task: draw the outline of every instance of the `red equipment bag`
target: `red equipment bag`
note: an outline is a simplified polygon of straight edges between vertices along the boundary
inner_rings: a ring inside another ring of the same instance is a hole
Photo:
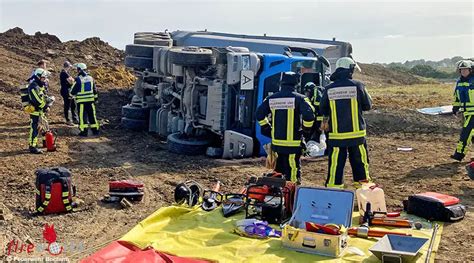
[[[457,221],[463,219],[465,215],[466,211],[466,207],[463,205],[461,205],[459,199],[455,197],[443,194],[432,192],[422,193],[413,195],[403,202],[405,210],[410,214],[413,214],[424,218],[430,220],[449,222]]]
[[[109,195],[112,197],[126,198],[132,201],[141,201],[143,197],[144,193],[144,184],[140,182],[129,180],[122,180],[120,181],[110,181],[109,184]]]
[[[71,180],[71,174],[69,170],[63,167],[40,169],[36,170],[36,210],[38,213],[47,214],[59,213],[72,211],[72,206],[73,186]]]

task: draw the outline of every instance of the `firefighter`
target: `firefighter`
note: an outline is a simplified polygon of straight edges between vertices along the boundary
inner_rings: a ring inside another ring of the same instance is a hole
[[[366,124],[361,112],[370,110],[372,104],[370,96],[361,82],[352,80],[352,75],[355,68],[360,69],[353,59],[348,57],[344,57],[337,60],[335,72],[331,75],[330,80],[334,82],[326,86],[320,104],[320,110],[324,117],[322,129],[328,131],[328,137],[327,141],[329,162],[327,179],[325,183],[326,187],[340,188],[344,187],[343,177],[346,160],[348,155],[353,174],[353,178],[356,186],[360,183],[370,181],[369,170],[369,161],[366,140]]]
[[[302,95],[295,92],[295,86],[298,82],[298,77],[296,73],[292,72],[286,72],[282,74],[280,87],[280,91],[266,98],[258,108],[256,112],[256,118],[261,128],[262,134],[272,139],[271,145],[272,149],[277,155],[275,171],[284,174],[287,181],[291,181],[297,183],[301,183],[300,158],[302,154],[304,142],[302,141],[303,137],[303,132],[309,134],[314,123],[314,110],[309,99]],[[267,118],[271,115],[271,122]]]
[[[30,111],[29,109],[30,117],[30,121],[29,144],[29,149],[30,153],[37,154],[41,154],[42,152],[38,147],[39,121],[43,117],[44,113],[48,111],[48,99],[45,93],[45,89],[49,72],[41,68],[35,69],[35,71],[31,82],[28,87],[28,92],[29,104],[32,106]]]
[[[470,97],[474,95],[474,76],[472,70],[472,62],[467,60],[462,60],[457,63],[457,70],[459,71],[460,77],[456,84],[454,95],[453,112],[455,114],[462,110],[464,117],[464,122],[459,141],[456,148],[455,153],[450,158],[460,161],[464,158],[472,141],[472,132],[474,128],[474,118],[471,117],[474,115],[474,100]]]
[[[90,127],[94,135],[99,135],[99,124],[97,120],[96,113],[95,102],[97,101],[98,95],[95,82],[93,78],[86,72],[87,66],[83,63],[77,63],[73,65],[77,70],[78,75],[71,89],[70,93],[75,99],[79,113],[79,127],[80,131],[79,136],[84,136],[85,138],[88,134],[88,130]]]
[[[63,98],[64,104],[64,114],[65,120],[68,125],[79,124],[78,118],[76,112],[76,106],[74,100],[70,96],[69,92],[74,80],[69,74],[69,70],[72,66],[69,61],[64,61],[63,69],[60,73],[60,93]],[[72,120],[69,117],[69,111],[71,112]]]
[[[320,129],[323,118],[323,117],[320,112],[319,107],[322,95],[324,88],[320,86],[318,87],[312,82],[307,82],[303,88],[304,93],[308,97],[312,104],[315,111],[315,121],[313,126],[311,130],[309,138],[304,138],[306,139],[315,141],[319,143],[320,141],[320,134],[321,136],[322,132]]]

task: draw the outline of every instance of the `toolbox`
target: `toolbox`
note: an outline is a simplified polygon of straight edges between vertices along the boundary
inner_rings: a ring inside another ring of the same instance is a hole
[[[293,215],[288,223],[283,227],[282,241],[284,247],[301,252],[315,254],[332,257],[338,257],[343,254],[348,245],[348,238],[347,231],[341,231],[341,234],[335,235],[322,233],[310,232],[306,230],[306,222],[314,223],[322,225],[332,224],[339,225],[343,225],[346,229],[350,227],[352,222],[352,214],[355,194],[351,191],[327,188],[297,187]]]

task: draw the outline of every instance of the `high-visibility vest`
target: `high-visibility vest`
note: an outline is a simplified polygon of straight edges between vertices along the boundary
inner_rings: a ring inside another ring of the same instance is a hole
[[[80,76],[80,86],[81,84],[80,91],[76,94],[75,98],[77,103],[94,102],[97,97],[97,96],[94,92],[93,85],[94,87],[94,81],[92,77],[88,75],[84,76]]]

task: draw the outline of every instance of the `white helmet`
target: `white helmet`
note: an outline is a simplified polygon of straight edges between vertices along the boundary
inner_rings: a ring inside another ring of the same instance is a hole
[[[42,68],[38,68],[34,71],[34,75],[35,75],[40,78],[45,77],[43,78],[48,78],[50,76],[50,72]]]
[[[457,62],[456,65],[457,70],[464,69],[471,69],[472,65],[472,62],[468,60],[461,60]]]
[[[355,68],[361,71],[361,69],[358,65],[352,58],[348,57],[341,57],[343,58],[339,58],[336,62],[336,69],[340,68],[349,69],[353,69]]]
[[[75,63],[74,66],[75,67],[78,69],[85,70],[87,69],[87,65],[84,63]]]

